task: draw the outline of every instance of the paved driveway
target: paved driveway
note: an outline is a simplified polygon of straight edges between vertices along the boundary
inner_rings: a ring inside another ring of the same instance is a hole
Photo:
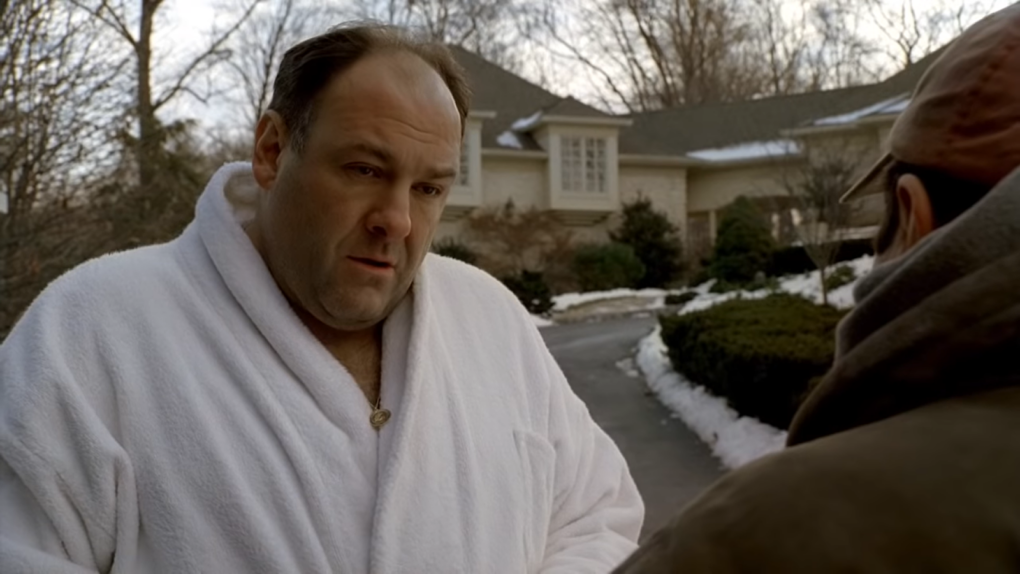
[[[587,404],[594,419],[616,442],[626,458],[646,505],[646,518],[642,540],[653,533],[722,473],[719,462],[710,453],[708,449],[681,421],[671,418],[670,412],[646,391],[643,380],[625,372],[629,365],[619,363],[632,357],[635,344],[653,328],[655,320],[651,318],[629,318],[602,322],[578,323],[543,328],[542,332],[547,344],[576,392]]]

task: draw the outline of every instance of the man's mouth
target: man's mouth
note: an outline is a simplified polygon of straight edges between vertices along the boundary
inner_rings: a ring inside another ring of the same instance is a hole
[[[389,269],[394,267],[393,263],[383,260],[379,260],[370,258],[354,257],[349,258],[354,261],[374,268],[381,269]]]

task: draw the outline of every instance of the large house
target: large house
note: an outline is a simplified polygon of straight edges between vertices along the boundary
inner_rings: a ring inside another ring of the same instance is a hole
[[[733,103],[690,106],[625,116],[609,115],[569,97],[560,97],[465,50],[454,48],[454,55],[467,71],[474,95],[465,135],[460,179],[449,199],[437,237],[458,236],[465,232],[464,220],[474,209],[503,205],[510,199],[518,206],[550,210],[583,241],[603,241],[621,204],[643,195],[677,224],[685,235],[688,255],[698,258],[711,248],[721,210],[740,195],[762,198],[788,197],[782,183],[790,172],[802,168],[814,149],[845,148],[863,168],[879,156],[889,129],[936,53],[879,84]],[[865,216],[858,221],[858,234],[866,234],[874,221]]]

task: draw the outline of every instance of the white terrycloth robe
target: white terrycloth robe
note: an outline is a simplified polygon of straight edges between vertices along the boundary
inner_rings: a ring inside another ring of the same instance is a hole
[[[198,203],[195,221],[173,242],[100,258],[65,275],[41,294],[0,349],[0,572],[231,573],[442,573],[608,572],[634,549],[644,510],[622,455],[573,393],[524,310],[508,291],[485,273],[455,261],[430,255],[420,269],[406,313],[405,346],[384,326],[383,401],[387,400],[386,380],[403,384],[395,417],[378,435],[368,424],[369,404],[349,374],[313,337],[293,313],[237,221],[244,214],[226,200],[225,188],[251,193],[249,164],[231,164],[218,171]]]

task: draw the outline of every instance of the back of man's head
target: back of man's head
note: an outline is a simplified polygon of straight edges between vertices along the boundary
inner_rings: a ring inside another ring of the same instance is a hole
[[[905,175],[913,175],[922,184],[930,204],[934,228],[947,224],[972,206],[1000,181],[1020,165],[1020,6],[1020,2],[986,18],[969,28],[949,46],[927,71],[919,83],[908,106],[895,123],[889,137],[889,153],[843,197],[843,202],[872,193],[885,193],[886,214],[876,241],[876,251],[883,254],[894,241],[903,224],[901,202],[896,195]]]

